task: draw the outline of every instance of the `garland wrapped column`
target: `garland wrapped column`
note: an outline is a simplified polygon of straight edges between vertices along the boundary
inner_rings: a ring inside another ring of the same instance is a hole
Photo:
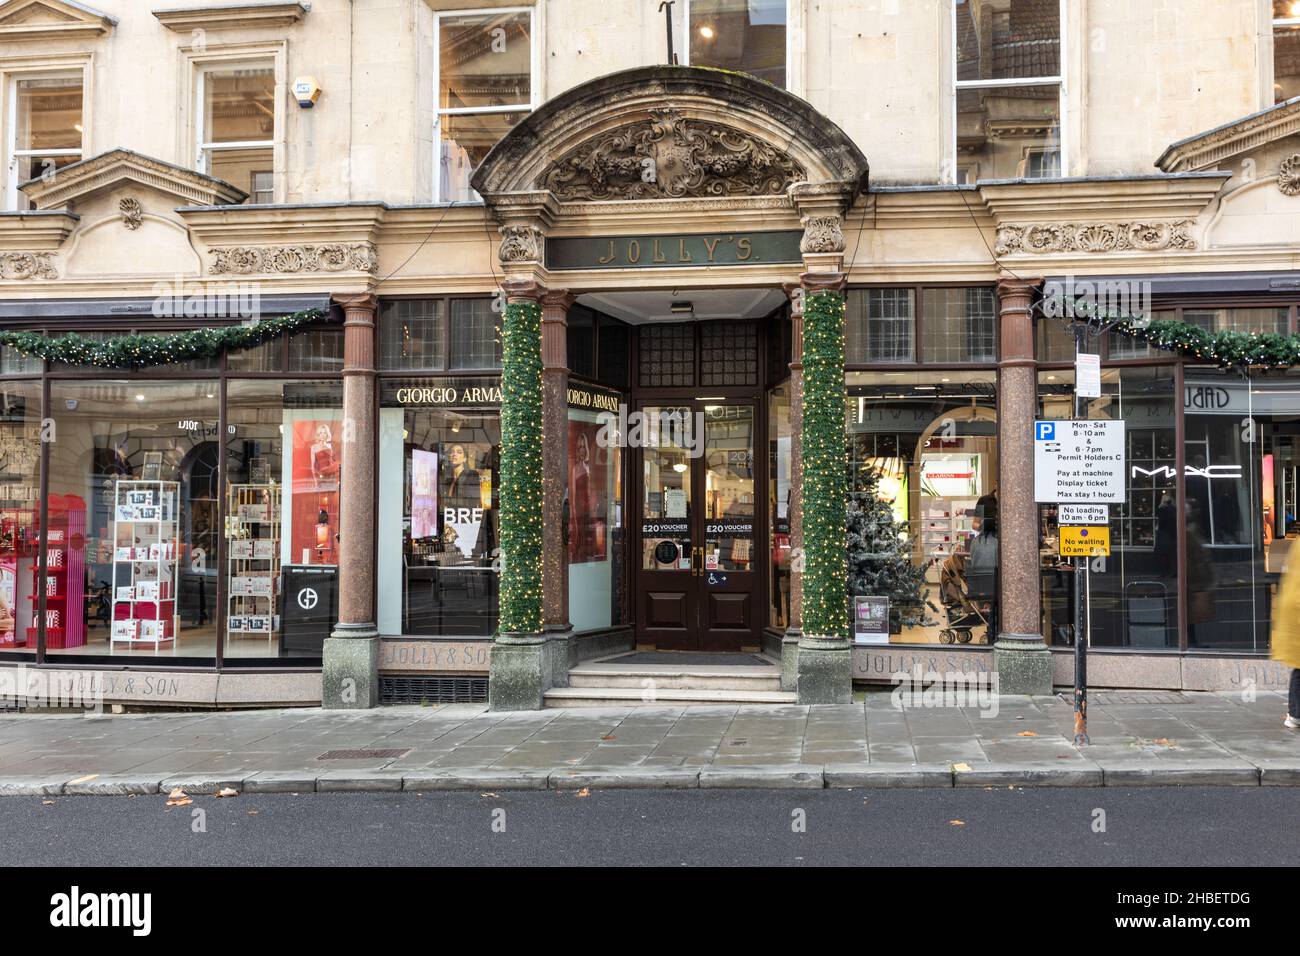
[[[511,296],[506,305],[503,324],[502,423],[500,545],[503,559],[500,595],[500,632],[514,634],[533,634],[542,632],[542,409],[541,306],[535,298]]]
[[[810,638],[848,638],[846,538],[846,459],[844,357],[844,294],[838,290],[822,289],[805,295],[803,327],[802,475],[802,532],[805,560],[802,582],[802,630]]]

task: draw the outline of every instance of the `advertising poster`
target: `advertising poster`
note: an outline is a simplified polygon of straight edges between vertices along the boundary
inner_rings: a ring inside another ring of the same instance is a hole
[[[16,642],[16,616],[17,612],[16,595],[16,575],[14,567],[6,563],[0,565],[0,646],[14,646]]]
[[[411,523],[411,536],[413,540],[431,538],[438,534],[438,453],[415,448],[412,452],[410,477]]]
[[[889,598],[885,596],[855,596],[854,601],[854,644],[889,644]]]
[[[570,506],[568,555],[570,563],[600,562],[606,559],[606,533],[608,509],[609,475],[608,449],[599,445],[596,439],[602,427],[600,423],[570,420],[568,435],[568,495]]]
[[[291,563],[332,565],[337,563],[337,537],[339,521],[339,484],[342,461],[341,418],[306,419],[293,422],[292,443],[291,535],[289,552]]]
[[[483,522],[491,504],[490,445],[466,442],[455,442],[442,444],[443,475],[441,483],[444,544],[454,548],[467,558],[487,551],[487,540],[480,541]]]

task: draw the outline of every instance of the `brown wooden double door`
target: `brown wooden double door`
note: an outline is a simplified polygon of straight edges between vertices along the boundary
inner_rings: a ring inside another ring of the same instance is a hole
[[[629,423],[627,444],[635,450],[637,487],[634,496],[634,572],[638,642],[666,649],[717,651],[736,651],[759,644],[761,602],[760,585],[767,567],[763,508],[759,504],[766,488],[760,471],[767,464],[759,446],[760,409],[756,398],[669,399],[643,402]]]

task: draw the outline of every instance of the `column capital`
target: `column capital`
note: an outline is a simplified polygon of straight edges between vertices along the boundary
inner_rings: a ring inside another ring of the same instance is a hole
[[[831,272],[811,272],[803,272],[800,277],[800,283],[805,292],[830,291],[842,292],[847,282],[847,274],[839,271]]]
[[[378,298],[372,291],[362,293],[336,293],[331,296],[333,302],[343,308],[347,316],[351,318],[353,313],[369,313],[373,315],[377,310]]]
[[[1012,300],[1022,297],[1028,299],[1043,282],[1042,278],[1016,276],[1004,273],[997,279],[996,293],[1000,301]],[[1028,309],[1028,301],[1021,308]]]
[[[567,317],[567,313],[578,297],[566,289],[546,289],[543,294],[541,299],[543,306],[548,312],[553,311],[558,314],[549,317],[555,320],[562,320]]]
[[[502,289],[506,296],[508,303],[529,302],[538,302],[542,300],[548,290],[534,278],[508,277],[501,284]]]

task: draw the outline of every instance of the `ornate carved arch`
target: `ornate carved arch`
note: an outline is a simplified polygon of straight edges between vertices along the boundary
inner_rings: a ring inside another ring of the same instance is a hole
[[[488,155],[472,176],[471,185],[486,198],[509,193],[546,191],[561,202],[783,195],[794,182],[851,183],[864,190],[868,173],[867,160],[844,132],[803,100],[769,84],[743,74],[697,67],[653,66],[616,73],[585,83],[556,97],[518,124]]]

